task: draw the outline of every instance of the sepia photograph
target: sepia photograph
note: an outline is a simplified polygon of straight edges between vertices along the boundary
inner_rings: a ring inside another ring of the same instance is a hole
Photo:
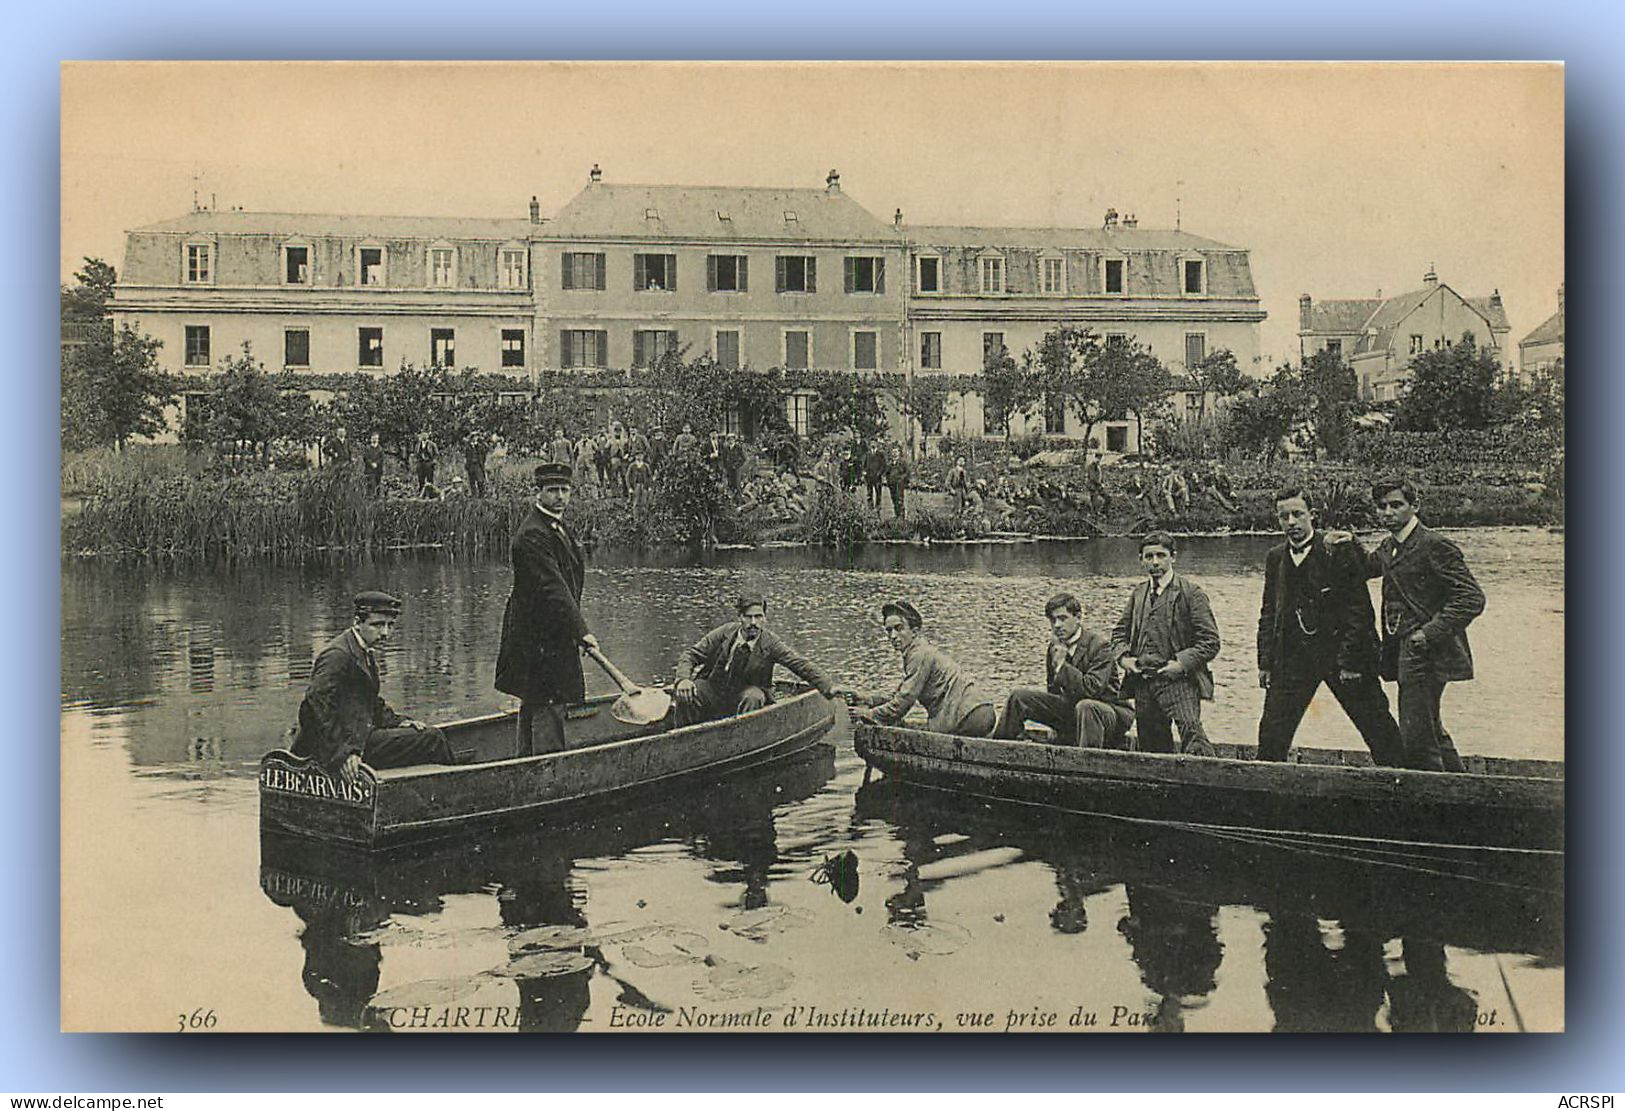
[[[334,62],[64,62],[61,68],[60,409],[61,1017],[63,1031],[697,1034],[1555,1033],[1565,1024],[1565,92],[1560,63]]]

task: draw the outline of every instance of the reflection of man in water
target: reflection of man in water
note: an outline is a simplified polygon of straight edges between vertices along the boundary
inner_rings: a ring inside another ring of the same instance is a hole
[[[587,922],[577,906],[575,893],[569,884],[573,860],[538,846],[536,857],[512,883],[503,887],[497,898],[502,923],[508,927],[559,926],[586,928]],[[514,979],[519,995],[519,1027],[524,1032],[576,1032],[590,1004],[588,985],[594,968],[587,967],[572,973]],[[591,946],[587,954],[597,960],[603,959]]]
[[[1158,888],[1127,885],[1128,915],[1119,921],[1118,928],[1129,943],[1133,960],[1140,967],[1142,983],[1161,997],[1152,1028],[1166,1032],[1181,1032],[1184,1028],[1182,1012],[1190,1000],[1207,996],[1216,988],[1215,974],[1222,960],[1223,948],[1214,925],[1217,907],[1187,901],[1176,894]]]
[[[1264,928],[1265,992],[1275,1017],[1274,1032],[1376,1032],[1375,1017],[1382,1004],[1386,972],[1383,955],[1383,940],[1379,935],[1344,924],[1344,945],[1334,952],[1327,947],[1316,915],[1306,910],[1273,911]]]
[[[1391,1028],[1396,1032],[1472,1032],[1475,1028],[1478,1011],[1476,997],[1449,980],[1443,942],[1405,936],[1401,942],[1406,973],[1389,979],[1387,987]]]

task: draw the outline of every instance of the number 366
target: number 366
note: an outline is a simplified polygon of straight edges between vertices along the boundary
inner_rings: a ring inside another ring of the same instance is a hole
[[[185,1032],[189,1030],[200,1030],[211,1029],[215,1026],[217,1021],[215,1013],[212,1009],[206,1010],[199,1008],[188,1014],[182,1013],[178,1015],[178,1032]]]

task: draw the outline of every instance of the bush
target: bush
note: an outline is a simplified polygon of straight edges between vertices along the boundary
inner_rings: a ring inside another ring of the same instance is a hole
[[[802,522],[802,538],[811,544],[842,549],[858,548],[879,531],[877,516],[858,498],[844,491],[824,485],[815,494]]]

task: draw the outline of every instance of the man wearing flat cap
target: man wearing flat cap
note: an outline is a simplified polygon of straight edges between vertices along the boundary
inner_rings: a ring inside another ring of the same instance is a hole
[[[765,628],[766,601],[764,595],[746,590],[736,600],[737,619],[714,628],[686,650],[676,667],[676,724],[685,725],[758,709],[772,701],[774,667],[783,666],[830,698],[834,690],[830,679],[813,663]]]
[[[584,552],[561,518],[573,494],[571,470],[567,464],[546,461],[535,468],[536,498],[510,543],[515,582],[503,618],[495,682],[496,690],[521,698],[516,755],[525,756],[564,749],[564,705],[585,700],[581,650],[598,646],[579,609],[584,577]]]
[[[381,591],[366,591],[355,596],[353,626],[330,641],[318,654],[299,710],[293,754],[314,759],[348,783],[354,780],[363,761],[375,769],[429,763],[456,763],[448,743],[441,730],[398,715],[380,696],[380,682],[374,649],[391,636],[402,609],[401,600]]]

